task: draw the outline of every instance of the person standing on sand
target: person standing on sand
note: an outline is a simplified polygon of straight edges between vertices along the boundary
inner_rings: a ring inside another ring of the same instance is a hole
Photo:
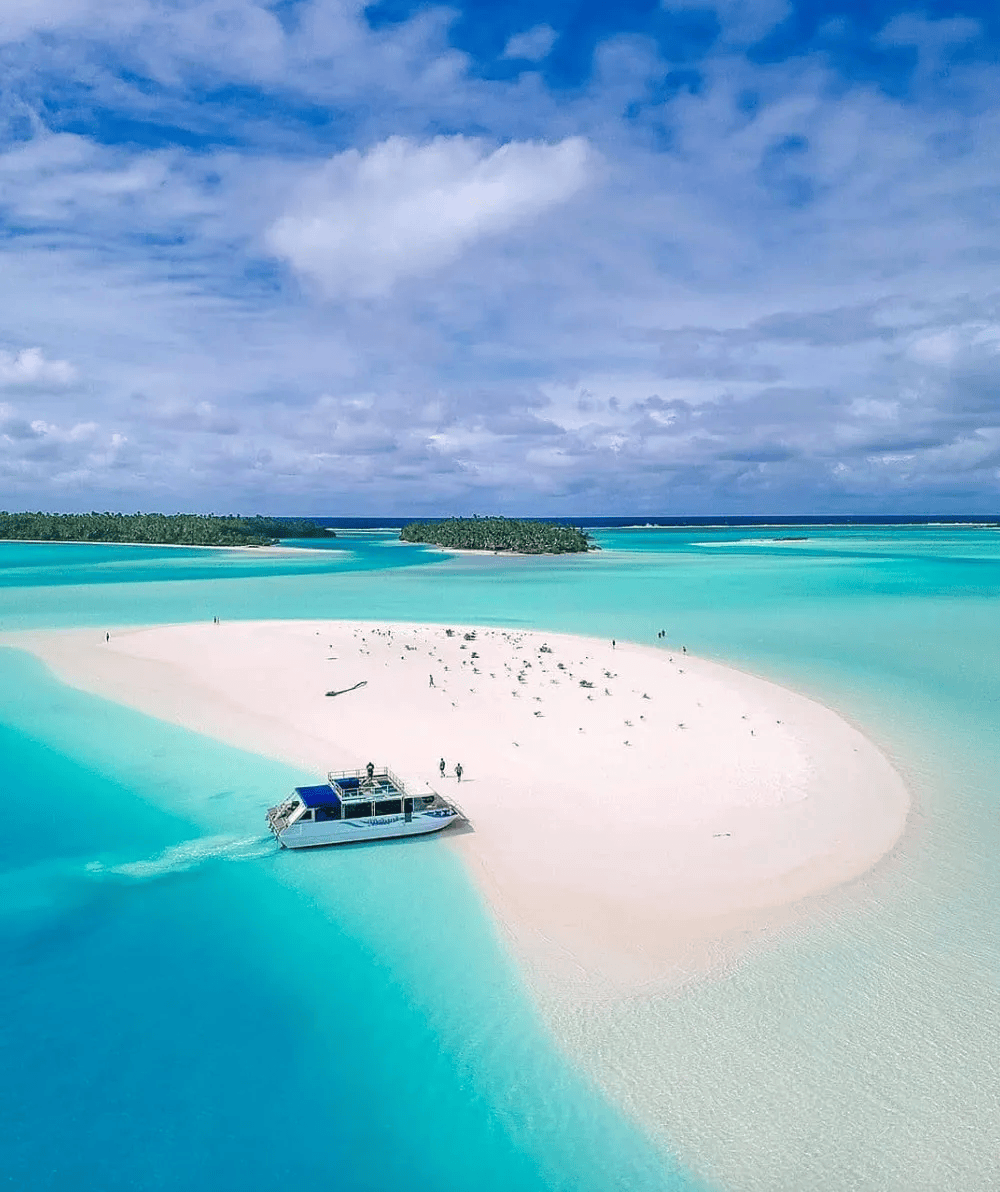
[[[612,646],[614,650],[616,647],[616,643],[615,639],[612,639]]]
[[[106,642],[110,642],[110,633],[106,631]]]
[[[457,782],[460,783],[462,779],[463,769],[461,763],[457,763],[455,767],[455,771]]]
[[[445,759],[442,757],[440,760],[439,765],[440,775],[443,780],[444,774],[445,776],[446,766]]]

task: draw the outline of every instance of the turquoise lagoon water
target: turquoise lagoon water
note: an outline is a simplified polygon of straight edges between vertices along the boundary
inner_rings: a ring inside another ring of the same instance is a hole
[[[301,775],[61,687],[23,653],[0,651],[0,770],[8,830],[0,847],[3,950],[3,1176],[16,1188],[551,1189],[989,1189],[1000,1185],[1000,946],[1000,747],[996,744],[1000,533],[985,528],[810,528],[800,531],[625,530],[600,532],[600,554],[559,559],[452,558],[378,534],[352,534],[295,555],[0,543],[0,628],[270,617],[352,617],[524,625],[655,642],[655,636],[785,682],[834,705],[881,744],[907,775],[916,801],[908,838],[867,880],[812,905],[805,922],[774,933],[724,976],[670,997],[584,1011],[548,1025],[576,1062],[568,1062],[533,1009],[489,921],[449,850],[434,840],[288,858],[260,838],[262,808]]]

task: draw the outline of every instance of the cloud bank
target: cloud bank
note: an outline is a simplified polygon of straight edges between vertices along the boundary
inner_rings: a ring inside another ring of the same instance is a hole
[[[6,507],[149,507],[358,514],[490,511],[564,513],[996,512],[1000,485],[1000,247],[995,216],[1000,177],[998,35],[988,11],[958,10],[938,21],[904,6],[869,19],[816,20],[801,5],[659,4],[623,25],[566,23],[559,9],[514,10],[486,25],[473,12],[415,7],[390,19],[343,0],[102,3],[56,0],[29,6],[0,2],[0,48],[7,84],[0,102],[0,253],[0,479]]]

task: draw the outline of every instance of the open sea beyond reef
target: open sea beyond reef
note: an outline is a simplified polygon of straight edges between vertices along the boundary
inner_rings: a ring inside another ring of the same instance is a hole
[[[305,775],[62,686],[26,653],[0,648],[0,966],[0,1186],[23,1190],[219,1192],[632,1190],[988,1192],[1000,1186],[1000,707],[1000,530],[974,525],[598,529],[599,554],[554,558],[455,557],[398,543],[393,532],[352,531],[294,554],[0,542],[0,630],[259,618],[351,618],[510,625],[589,634],[679,646],[782,682],[835,707],[881,745],[908,779],[915,802],[909,830],[894,853],[861,882],[823,898],[715,978],[668,995],[546,1022],[533,1004],[479,896],[443,838],[301,854],[279,852],[264,834],[263,811]]]

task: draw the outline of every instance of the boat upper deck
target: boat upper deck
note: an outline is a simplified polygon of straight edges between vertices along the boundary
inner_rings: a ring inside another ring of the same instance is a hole
[[[298,787],[294,790],[306,809],[358,800],[368,802],[393,798],[401,798],[407,793],[401,780],[386,767],[376,768],[370,779],[366,770],[339,771],[329,772],[327,784]]]

